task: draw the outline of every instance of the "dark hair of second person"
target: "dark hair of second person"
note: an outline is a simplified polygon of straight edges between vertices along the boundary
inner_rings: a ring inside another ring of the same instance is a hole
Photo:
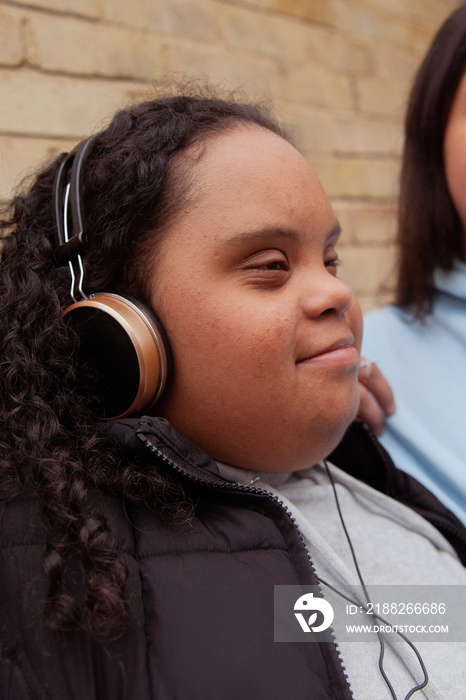
[[[395,305],[411,310],[419,319],[431,311],[434,293],[433,274],[435,269],[451,270],[455,258],[464,259],[464,247],[461,222],[452,200],[445,175],[444,152],[444,139],[448,120],[458,87],[466,68],[466,5],[462,5],[448,19],[439,30],[426,55],[417,74],[410,96],[405,123],[405,140],[400,187],[398,234],[399,262]]]

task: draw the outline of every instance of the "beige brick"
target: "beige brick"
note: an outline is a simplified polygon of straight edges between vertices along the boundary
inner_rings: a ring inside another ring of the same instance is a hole
[[[11,135],[18,134],[71,137],[82,135],[100,128],[105,120],[137,93],[136,85],[122,81],[103,81],[79,79],[71,79],[67,77],[42,75],[34,71],[0,71],[0,92],[4,107],[0,112],[0,131]]]
[[[396,289],[396,281],[394,280],[392,288],[388,291],[382,291],[376,294],[376,301],[377,307],[384,306],[390,304],[395,303]]]
[[[415,22],[406,27],[406,36],[405,45],[417,52],[420,57],[423,57],[431,43],[433,36],[433,32],[421,26]]]
[[[331,112],[296,106],[285,106],[283,112],[286,123],[290,125],[292,139],[295,146],[304,154],[311,159],[315,155],[329,155],[333,152],[334,144],[331,123],[333,116]]]
[[[395,204],[372,204],[364,202],[350,202],[342,200],[336,200],[331,203],[341,225],[345,243],[353,244],[386,246],[393,243],[396,235],[397,215]]]
[[[387,26],[383,29],[383,19],[378,15],[374,15],[373,11],[366,7],[361,7],[361,3],[352,4],[345,0],[338,0],[336,7],[337,19],[338,28],[344,32],[349,36],[354,35],[367,40],[382,39],[387,40],[393,40],[392,35],[394,22],[387,22]]]
[[[376,298],[372,295],[365,295],[359,294],[355,295],[359,303],[362,313],[364,314],[373,309],[377,307]]]
[[[215,20],[215,5],[213,0],[104,0],[104,18],[129,26],[134,26],[155,32],[188,38],[194,41],[209,43],[216,41],[218,37]]]
[[[98,17],[100,14],[100,0],[15,0],[16,4],[28,7],[32,7],[44,10],[50,10],[62,13],[71,13],[77,15],[91,17]]]
[[[262,54],[279,59],[284,58],[288,61],[294,58],[304,59],[306,55],[307,34],[306,27],[301,23],[278,16],[269,16],[247,9],[218,5],[220,12],[218,18],[221,33],[227,45],[237,50]]]
[[[346,155],[398,156],[401,146],[402,139],[401,126],[396,123],[365,119],[361,116],[350,112],[337,112],[319,110],[297,106],[285,107],[285,119],[293,128],[294,141],[298,149],[310,156],[323,154]]]
[[[277,94],[278,73],[276,64],[270,59],[257,56],[253,58],[248,57],[236,52],[231,53],[219,48],[178,42],[168,46],[168,67],[170,71],[174,71],[195,79],[206,80],[210,83],[226,90],[239,90],[244,94],[246,99],[267,99]]]
[[[397,119],[401,122],[405,112],[409,89],[409,85],[397,83],[393,81],[362,77],[357,79],[357,90],[359,103],[359,107],[364,113]]]
[[[446,3],[442,0],[365,0],[365,4],[371,7],[380,9],[399,18],[405,18],[424,24],[428,27],[438,27],[446,17],[459,3],[455,1]]]
[[[332,135],[335,153],[344,155],[351,154],[363,155],[368,154],[375,156],[398,155],[401,149],[402,138],[401,129],[397,123],[372,120],[350,113],[338,113],[332,116]]]
[[[334,4],[333,0],[312,0],[312,3],[307,0],[272,0],[272,9],[304,19],[312,22],[329,25],[333,25],[335,22]]]
[[[353,109],[353,99],[350,81],[347,76],[328,70],[309,61],[305,62],[297,63],[291,62],[284,66],[281,72],[281,99],[294,103],[341,109]]]
[[[22,39],[22,15],[15,11],[4,7],[0,7],[0,65],[7,66],[15,66],[20,64],[23,58]]]
[[[418,21],[423,21],[433,26],[435,32],[441,24],[442,24],[449,14],[461,4],[458,0],[428,0],[410,0],[410,5],[413,5],[412,17]]]
[[[0,137],[0,199],[7,200],[24,177],[32,174],[53,157],[72,148],[76,142],[66,140]]]
[[[349,285],[357,295],[374,295],[392,289],[394,285],[395,261],[395,253],[393,248],[367,247],[351,247],[344,250],[341,254],[341,265],[338,271],[339,277]]]
[[[137,29],[129,30],[74,19],[35,14],[29,18],[27,31],[28,37],[28,58],[31,64],[49,71],[123,78],[133,78],[145,80],[152,80],[165,73],[166,67],[163,45],[159,37]]]
[[[334,12],[334,0],[230,0],[232,4],[246,5],[276,12],[308,21],[331,26],[335,23]]]
[[[371,51],[372,57],[373,72],[376,77],[403,84],[411,85],[420,62],[419,57],[415,56],[411,53],[399,51],[394,49],[378,46],[374,46]]]
[[[335,9],[338,27],[349,35],[353,35],[373,41],[380,41],[389,42],[413,50],[424,51],[431,38],[431,32],[418,24],[401,20],[396,16],[392,17],[382,12],[378,12],[372,7],[361,3],[351,4],[346,0],[335,0]]]
[[[346,34],[340,35],[318,26],[308,26],[307,31],[306,42],[308,55],[311,60],[332,70],[347,73],[356,73],[364,74],[371,71],[372,55],[369,47],[349,40]]]
[[[398,163],[394,160],[380,160],[364,158],[358,159],[342,158],[334,159],[317,157],[310,160],[318,175],[328,196],[338,198],[342,197],[357,198],[366,197],[391,199],[396,195],[398,175]]]
[[[370,311],[391,302],[392,298],[392,295],[383,295],[382,297],[378,294],[358,294],[356,296],[360,305],[363,315]]]

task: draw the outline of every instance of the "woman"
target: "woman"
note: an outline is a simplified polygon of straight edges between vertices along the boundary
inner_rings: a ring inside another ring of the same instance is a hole
[[[398,410],[387,422],[387,430],[381,439],[399,467],[414,475],[442,500],[462,521],[466,523],[466,434],[464,427],[466,396],[463,390],[466,378],[466,184],[465,113],[466,93],[466,5],[462,4],[446,21],[437,34],[419,70],[410,96],[406,119],[405,142],[401,179],[398,235],[399,257],[397,291],[394,305],[368,314],[365,320],[364,353],[378,364],[393,388]]]
[[[2,411],[0,617],[2,698],[277,698],[351,699],[350,685],[358,698],[388,697],[394,684],[407,697],[427,682],[411,650],[390,657],[395,665],[388,676],[379,674],[378,649],[351,644],[336,646],[329,632],[315,645],[273,642],[273,586],[316,585],[322,577],[337,589],[359,581],[338,513],[340,499],[360,552],[360,565],[371,582],[466,583],[466,534],[458,521],[416,482],[401,474],[360,423],[344,434],[357,412],[361,317],[349,288],[336,276],[339,226],[315,173],[272,120],[255,107],[201,97],[177,96],[148,102],[117,114],[108,128],[41,172],[27,194],[17,198],[4,243],[1,265]],[[84,298],[104,291],[109,306],[122,303],[148,319],[157,356],[148,374],[162,377],[140,404],[140,392],[123,407],[136,342],[127,350],[112,322],[102,335],[101,297]],[[465,681],[460,672],[451,682],[445,675],[445,651],[425,652],[438,684],[450,698]],[[116,332],[116,347],[101,352],[104,335]],[[386,545],[402,535],[403,552]],[[343,469],[321,461],[337,447],[332,457]]]

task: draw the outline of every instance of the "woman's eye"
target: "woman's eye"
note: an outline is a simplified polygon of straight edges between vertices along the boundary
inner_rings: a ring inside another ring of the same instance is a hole
[[[285,253],[279,250],[266,250],[259,251],[248,258],[241,267],[245,276],[245,281],[255,287],[266,289],[275,289],[280,287],[286,283],[289,277],[291,268],[290,263]]]
[[[284,270],[288,270],[288,266],[286,262],[287,261],[275,260],[277,261],[273,261],[256,266],[260,269],[264,269],[274,271]]]
[[[250,256],[246,262],[245,260],[245,268],[252,271],[267,272],[274,272],[289,271],[290,268],[288,259],[284,253],[278,250],[264,250]]]
[[[340,264],[341,262],[340,260],[337,256],[324,262],[325,266],[326,267],[327,267],[332,274],[336,275],[337,273],[337,268]]]

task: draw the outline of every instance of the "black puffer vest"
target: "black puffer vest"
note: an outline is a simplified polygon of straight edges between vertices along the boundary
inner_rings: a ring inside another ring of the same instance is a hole
[[[295,524],[282,506],[260,489],[232,484],[221,477],[211,459],[161,419],[143,417],[113,422],[105,427],[128,452],[146,460],[155,469],[163,466],[188,483],[198,505],[190,527],[180,528],[163,525],[154,512],[96,493],[100,511],[104,512],[129,570],[128,597],[131,613],[131,626],[118,640],[102,645],[79,633],[55,634],[43,625],[40,608],[46,592],[41,559],[46,536],[36,502],[24,499],[0,507],[0,699],[5,700],[285,700],[349,700],[352,696],[337,649],[330,635],[327,642],[311,644],[273,642],[274,585],[317,584],[311,560]],[[330,460],[355,476],[420,512],[442,531],[466,563],[466,532],[457,519],[414,479],[396,470],[385,452],[362,424],[354,424]]]

